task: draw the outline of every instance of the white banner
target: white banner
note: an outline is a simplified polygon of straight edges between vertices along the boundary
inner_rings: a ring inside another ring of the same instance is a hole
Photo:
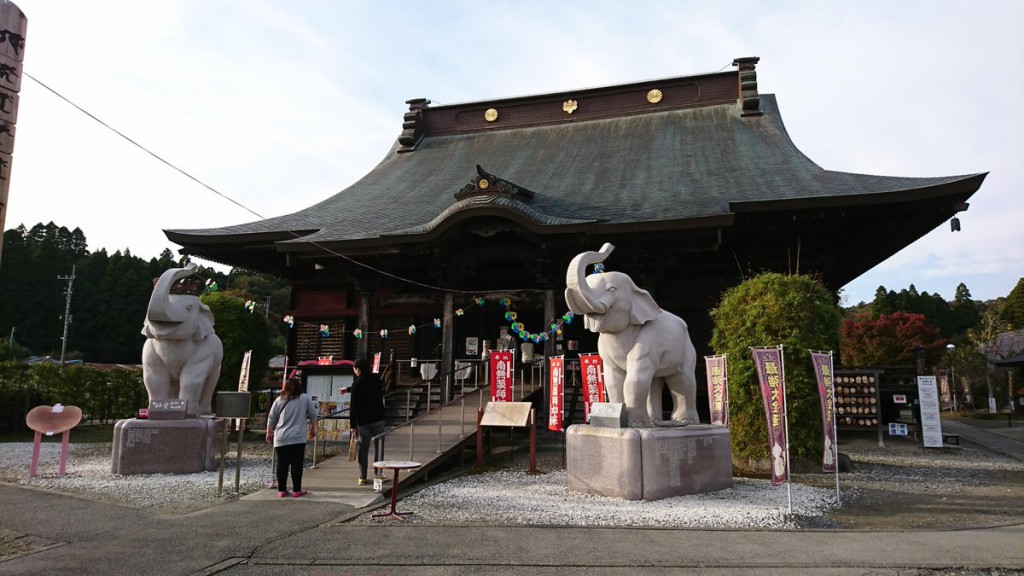
[[[939,408],[939,400],[936,380],[935,376],[917,376],[921,424],[924,447],[941,448],[943,444]]]
[[[251,349],[250,351],[245,352],[241,366],[238,387],[238,391],[243,392],[247,392],[248,390],[250,366],[251,362]]]

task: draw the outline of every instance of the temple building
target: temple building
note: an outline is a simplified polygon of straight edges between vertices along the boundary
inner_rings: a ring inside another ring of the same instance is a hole
[[[565,92],[441,106],[424,99],[411,99],[396,141],[384,160],[350,187],[310,207],[283,216],[220,228],[164,231],[184,254],[286,278],[292,285],[290,364],[327,355],[345,358],[393,349],[396,359],[438,358],[444,372],[461,358],[478,358],[485,341],[493,348],[504,332],[522,330],[545,355],[596,351],[596,336],[563,319],[566,269],[574,255],[612,243],[616,248],[604,266],[627,273],[664,308],[686,319],[699,354],[707,354],[711,330],[709,314],[724,290],[761,271],[813,274],[832,290],[838,289],[966,209],[987,174],[913,178],[846,173],[822,169],[801,152],[787,135],[774,95],[758,93],[755,57],[735,59],[731,70]]]

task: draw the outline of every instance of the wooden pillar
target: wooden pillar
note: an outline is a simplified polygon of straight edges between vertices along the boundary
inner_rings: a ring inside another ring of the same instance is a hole
[[[366,292],[359,292],[359,313],[358,328],[363,332],[363,338],[357,339],[357,357],[361,357],[369,359],[369,347],[370,307],[370,293]]]
[[[548,367],[548,358],[555,355],[556,334],[548,332],[549,337],[544,343],[544,367],[542,371],[542,384],[545,392],[548,390],[550,374]],[[555,300],[554,291],[549,289],[545,291],[544,308],[544,321],[548,323],[542,328],[546,331],[550,330],[550,323],[554,322],[556,317]]]
[[[439,373],[445,375],[441,384],[443,392],[442,401],[446,402],[452,398],[453,394],[454,344],[455,333],[454,328],[454,295],[450,292],[445,294],[443,315],[444,321],[442,325],[442,355]]]

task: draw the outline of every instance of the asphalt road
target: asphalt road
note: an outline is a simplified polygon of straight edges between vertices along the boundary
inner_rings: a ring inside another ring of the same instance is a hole
[[[292,574],[330,575],[473,574],[662,574],[677,573],[718,575],[751,573],[799,575],[906,574],[913,569],[968,569],[957,574],[991,573],[991,569],[1024,569],[1024,525],[964,531],[777,531],[603,528],[404,525],[389,519],[374,525],[344,523],[353,508],[334,503],[238,500],[182,516],[167,516],[87,499],[9,485],[0,486],[0,574],[227,574],[231,575]]]

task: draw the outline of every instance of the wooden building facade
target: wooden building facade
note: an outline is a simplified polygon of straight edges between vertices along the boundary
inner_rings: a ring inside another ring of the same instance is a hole
[[[551,328],[567,310],[564,298],[566,268],[575,254],[612,242],[617,248],[605,266],[627,273],[663,307],[688,320],[698,353],[706,353],[712,325],[708,314],[725,290],[752,273],[774,271],[816,275],[835,291],[966,208],[968,198],[980,188],[986,173],[914,179],[823,170],[797,149],[785,130],[774,96],[757,92],[756,57],[736,59],[731,70],[582,90],[437,107],[425,99],[410,100],[399,137],[385,159],[355,184],[318,204],[283,216],[222,228],[164,231],[182,253],[287,278],[292,286],[294,326],[288,350],[290,364],[324,355],[348,357],[393,349],[397,358],[441,358],[443,371],[468,354],[467,339],[495,343],[501,329],[510,325],[502,299],[507,298],[527,331],[553,335],[537,349],[551,355],[577,341],[579,351],[596,351],[596,336],[584,333],[582,322],[564,325],[560,340]]]

